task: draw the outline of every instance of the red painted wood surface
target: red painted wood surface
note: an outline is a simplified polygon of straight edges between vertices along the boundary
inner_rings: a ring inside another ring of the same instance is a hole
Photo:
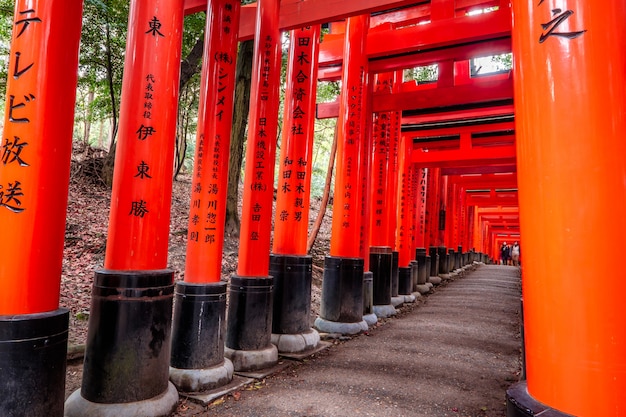
[[[413,178],[413,165],[409,162],[411,150],[410,139],[404,136],[402,136],[399,152],[399,175],[398,216],[397,229],[395,245],[398,251],[398,263],[400,267],[408,267],[410,261],[414,258],[414,254],[412,241],[413,235],[412,229],[413,225],[413,209],[415,206],[415,196],[412,192]]]
[[[238,276],[260,277],[267,276],[269,272],[269,264],[273,198],[275,157],[278,122],[281,54],[280,33],[278,29],[279,7],[279,0],[258,0],[257,23],[254,51],[249,131],[247,143],[240,239]]]
[[[173,138],[176,130],[183,19],[183,1],[151,0],[131,1],[124,75],[120,111],[120,120],[114,172],[105,267],[114,270],[154,270],[167,268],[174,148]]]
[[[0,315],[30,314],[57,310],[59,299],[68,191],[78,60],[78,51],[81,27],[82,0],[16,0],[14,10],[14,19],[8,68],[7,95],[5,106],[4,130],[0,147],[0,227],[2,234],[0,241]]]
[[[197,131],[188,228],[185,270],[185,281],[202,283],[207,282],[220,282],[221,273],[228,180],[228,170],[234,94],[237,48],[238,44],[235,29],[239,20],[240,2],[236,0],[215,0],[210,2],[207,12],[203,61]]]
[[[626,2],[613,0],[606,2],[567,1],[562,3],[513,1],[515,16],[514,46],[516,79],[515,92],[521,232],[524,238],[524,283],[523,287],[528,391],[537,400],[570,415],[603,417],[626,414],[626,406],[622,401],[626,386],[626,329],[624,325],[626,281],[620,274],[620,250],[608,252],[608,248],[622,248],[626,221],[619,208],[626,206],[626,189],[624,182],[626,143],[624,139],[626,128],[626,56],[623,51],[626,40]],[[599,263],[596,254],[606,248],[606,263]],[[601,277],[602,285],[590,285]]]
[[[365,55],[365,45],[368,16],[357,16],[348,19],[348,28],[345,51],[350,57],[350,65],[345,66],[341,92],[342,104],[338,124],[337,154],[330,255],[339,257],[358,258],[361,254],[360,248],[361,230],[361,215],[360,211],[362,186],[360,158],[365,135],[364,110],[364,98],[366,91],[367,59]]]
[[[311,172],[312,168],[312,156],[314,133],[314,122],[316,94],[317,59],[319,46],[319,39],[321,28],[317,26],[290,31],[291,41],[288,64],[284,111],[281,150],[278,162],[279,166],[278,181],[274,226],[273,253],[303,256],[307,254],[306,246],[309,222]]]

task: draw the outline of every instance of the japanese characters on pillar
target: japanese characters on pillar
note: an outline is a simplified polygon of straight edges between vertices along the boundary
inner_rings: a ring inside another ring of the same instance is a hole
[[[78,51],[81,27],[82,1],[76,0],[17,0],[15,4],[5,107],[4,129],[0,144],[0,227],[2,231],[0,242],[0,315],[11,315],[47,312],[58,309],[69,178],[78,62]]]
[[[440,192],[438,202],[438,207],[439,219],[438,223],[439,233],[438,235],[439,245],[448,247],[447,237],[446,232],[446,218],[449,217],[448,210],[448,196],[449,192],[448,187],[448,175],[440,175]]]
[[[388,241],[389,236],[388,229],[388,207],[390,203],[389,186],[391,182],[390,163],[390,141],[392,112],[382,112],[373,114],[373,127],[372,131],[373,143],[372,156],[373,154],[370,182],[371,192],[370,196],[371,210],[371,223],[370,246],[393,246],[393,242]],[[385,73],[376,75],[374,93],[391,93],[393,80],[393,73]]]
[[[427,182],[427,176],[428,170],[424,168],[419,168],[417,171],[417,177],[418,185],[415,203],[415,227],[413,244],[414,242],[414,248],[427,248],[425,239],[426,235],[425,223],[426,219],[426,204]]]
[[[439,232],[439,201],[440,189],[439,185],[441,176],[441,168],[430,168],[428,171],[427,184],[428,194],[427,192],[426,208],[427,234],[428,246],[438,246],[442,244],[439,240],[438,234]]]
[[[359,222],[360,226],[359,243],[359,257],[364,260],[364,271],[369,271],[370,267],[370,253],[371,215],[372,207],[370,198],[372,187],[372,182],[370,177],[370,173],[372,161],[372,145],[373,141],[372,130],[372,112],[373,86],[369,81],[368,70],[366,65],[365,72],[364,84],[363,88],[366,93],[362,96],[362,108],[363,132],[359,143],[360,155],[359,167],[360,177],[359,198],[360,202],[359,207],[359,211],[360,217]]]
[[[246,154],[246,163],[244,184],[238,272],[238,276],[268,276],[269,264],[275,157],[278,116],[281,55],[279,24],[279,0],[258,0],[257,5],[257,21],[256,25],[251,94],[250,121]]]
[[[365,92],[367,61],[365,49],[367,29],[369,24],[369,16],[355,16],[348,19],[345,41],[340,110],[338,122],[337,155],[337,173],[335,182],[330,255],[339,257],[356,258],[360,257],[361,225],[361,213],[359,209],[361,203],[362,187],[360,167],[361,149],[365,128],[363,103]]]
[[[129,26],[120,112],[120,121],[113,182],[107,249],[105,259],[105,268],[115,270],[151,270],[164,269],[167,264],[174,148],[172,139],[175,135],[176,128],[183,18],[183,0],[135,0],[130,3]]]
[[[458,185],[449,180],[448,185],[447,201],[446,205],[447,209],[445,237],[446,236],[445,242],[447,247],[451,247],[456,248],[458,240],[458,228],[457,201]]]
[[[467,218],[466,216],[467,226],[467,233],[466,233],[464,246],[467,246],[468,251],[476,247],[475,244],[475,237],[477,233],[475,227],[476,223],[475,218],[477,217],[475,214],[475,206],[468,206],[466,201],[464,201],[464,205],[466,208]]]
[[[591,254],[601,248],[623,247],[626,220],[618,208],[626,205],[626,191],[623,184],[626,120],[623,116],[626,111],[626,57],[623,52],[626,35],[626,2],[614,0],[600,3],[569,0],[555,1],[539,0],[530,4],[520,1],[512,1],[516,22],[512,37],[516,74],[523,67],[525,76],[515,80],[516,139],[521,233],[523,237],[524,275],[523,289],[528,393],[537,400],[564,413],[580,416],[607,416],[624,413],[623,394],[626,390],[626,328],[620,319],[625,313],[623,298],[626,282],[620,274],[608,274],[605,285],[585,291],[585,297],[576,297],[576,289],[593,280],[605,266]],[[608,264],[619,264],[619,259],[611,253]],[[580,190],[592,190],[592,197]],[[542,282],[547,275],[550,282]]]
[[[279,254],[306,255],[306,246],[310,200],[311,160],[314,135],[314,124],[316,93],[317,69],[319,47],[320,25],[290,31],[291,44],[288,65],[284,118],[286,128],[282,132],[282,143],[279,161],[278,186],[274,227],[273,252]]]
[[[389,182],[388,191],[387,220],[388,224],[387,229],[387,238],[390,246],[395,249],[395,241],[397,225],[397,208],[398,200],[396,197],[398,193],[399,182],[399,174],[398,159],[400,142],[401,128],[401,111],[391,112],[390,125],[390,134],[389,138],[390,144],[388,167],[389,175],[388,173]],[[399,93],[403,74],[402,69],[394,72],[393,78],[392,93]]]
[[[467,227],[468,223],[467,210],[467,206],[463,197],[465,194],[465,189],[466,188],[462,187],[459,189],[459,193],[457,197],[457,203],[459,207],[458,211],[459,213],[458,228],[459,226],[459,244],[463,246],[463,250],[467,252],[468,247],[467,244]]]
[[[239,24],[240,2],[235,0],[216,0],[208,3],[205,36],[205,48],[201,78],[200,100],[197,131],[197,141],[189,217],[185,275],[185,282],[219,282],[221,278],[221,266],[225,220],[231,128],[234,96],[235,70],[238,43],[237,30]]]
[[[417,211],[419,198],[420,174],[421,169],[414,163],[410,167],[410,194],[411,198],[410,203],[410,210],[408,214],[410,218],[409,220],[410,236],[408,243],[410,247],[409,252],[412,257],[415,253],[415,249],[417,246],[416,241],[417,237],[416,234],[418,226],[417,221]]]
[[[401,138],[401,143],[399,153],[399,177],[398,210],[397,214],[398,218],[397,224],[398,230],[396,234],[396,239],[395,246],[398,251],[398,261],[399,267],[407,267],[413,258],[412,252],[413,248],[411,244],[411,216],[413,203],[412,186],[412,164],[411,162],[412,140],[410,136],[404,135]]]
[[[461,225],[460,223],[462,218],[461,215],[461,186],[458,184],[453,184],[453,210],[452,219],[453,223],[452,238],[450,244],[456,248],[461,244],[460,233]]]

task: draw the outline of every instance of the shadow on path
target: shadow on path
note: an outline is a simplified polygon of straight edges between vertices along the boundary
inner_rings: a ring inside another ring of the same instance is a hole
[[[397,316],[387,320],[368,332],[344,343],[340,342],[302,362],[293,362],[284,370],[207,408],[183,403],[176,416],[265,416],[269,417],[296,416],[371,416],[384,417],[419,416],[430,417],[458,416],[462,417],[505,416],[505,390],[518,379],[520,368],[520,299],[521,291],[519,270],[513,266],[481,265],[474,271],[466,273],[465,277],[443,284],[417,304],[403,308]]]

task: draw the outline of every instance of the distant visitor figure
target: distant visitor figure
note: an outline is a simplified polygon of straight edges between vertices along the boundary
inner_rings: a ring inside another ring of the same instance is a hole
[[[501,255],[501,264],[504,265],[508,265],[508,263],[510,256],[510,249],[506,242],[503,242],[503,243],[500,249]]]
[[[514,266],[519,266],[520,252],[520,246],[516,240],[513,245],[511,249],[511,257],[513,265]]]

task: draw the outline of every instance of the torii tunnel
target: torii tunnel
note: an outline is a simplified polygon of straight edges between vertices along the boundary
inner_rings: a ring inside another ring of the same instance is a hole
[[[622,300],[626,285],[617,268],[626,219],[615,211],[626,205],[626,54],[626,2],[569,0],[263,0],[244,6],[233,0],[131,0],[112,202],[105,264],[95,274],[82,388],[63,401],[69,312],[59,302],[82,7],[81,0],[16,0],[10,53],[0,175],[0,416],[109,416],[122,408],[128,416],[167,415],[175,409],[179,391],[202,391],[229,383],[234,370],[253,371],[275,365],[279,352],[302,353],[317,348],[320,331],[354,334],[365,330],[379,318],[394,314],[397,301],[410,303],[423,285],[474,263],[500,262],[500,247],[517,241],[521,246],[525,377],[506,392],[507,416],[626,416],[626,309]],[[184,15],[203,11],[207,16],[196,154],[193,177],[185,281],[176,283],[167,263],[173,149]],[[220,274],[237,42],[255,39],[238,271],[227,286]],[[320,315],[310,328],[311,258],[306,252],[314,118],[337,118],[337,142],[331,246],[325,261]],[[290,40],[280,155],[276,158],[280,96],[281,35],[286,32]],[[485,72],[472,65],[478,58],[510,53],[513,58],[512,70]],[[341,92],[334,103],[316,103],[317,81],[341,81]],[[426,84],[404,79],[406,70],[436,65],[436,77]]]

